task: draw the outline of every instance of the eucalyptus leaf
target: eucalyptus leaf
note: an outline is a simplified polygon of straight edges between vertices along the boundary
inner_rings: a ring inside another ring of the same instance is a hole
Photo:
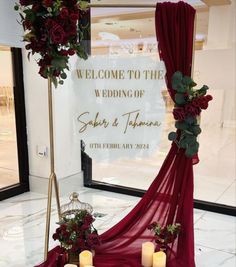
[[[195,117],[189,116],[185,118],[185,121],[189,124],[196,124],[197,123],[197,119]]]
[[[186,149],[188,146],[188,144],[186,138],[184,138],[179,141],[179,146],[182,148]]]
[[[175,96],[175,100],[176,104],[181,105],[185,104],[186,102],[184,95],[179,93],[176,93]]]
[[[51,63],[55,68],[66,68],[67,64],[67,62],[66,58],[62,57],[57,57],[59,58],[54,58]]]
[[[193,125],[195,126],[191,126],[189,129],[195,136],[199,135],[201,132],[201,127],[200,129],[199,125]]]
[[[52,82],[54,85],[56,89],[58,85],[58,82],[56,78],[57,77],[52,76],[54,77],[51,77]]]
[[[182,81],[184,82],[182,83],[188,86],[191,86],[193,83],[194,82],[191,77],[187,76],[184,76]]]
[[[178,129],[182,130],[186,130],[190,127],[189,126],[186,122],[181,122],[177,121],[175,124],[175,127]]]
[[[178,84],[176,87],[176,91],[180,93],[184,93],[188,90],[187,89],[183,84]]]
[[[199,147],[199,143],[197,142],[192,146],[187,147],[186,152],[185,150],[185,155],[188,157],[193,157],[198,151]]]
[[[66,79],[67,77],[66,73],[63,73],[59,76],[63,79]]]
[[[80,45],[78,47],[77,45],[76,51],[77,55],[85,60],[89,57],[88,56],[87,53],[86,53],[84,48]]]
[[[185,139],[189,146],[191,146],[195,145],[195,144],[197,141],[196,136],[192,135],[186,135]]]
[[[172,77],[172,85],[173,89],[177,90],[177,86],[182,83],[182,80],[183,76],[181,72],[178,71],[174,73]]]
[[[170,132],[168,136],[168,138],[171,142],[172,141],[176,140],[177,136],[177,133],[175,132]]]

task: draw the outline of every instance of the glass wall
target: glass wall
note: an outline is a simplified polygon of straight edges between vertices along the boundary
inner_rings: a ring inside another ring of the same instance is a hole
[[[3,189],[12,185],[19,183],[18,157],[17,150],[16,132],[15,115],[14,101],[13,84],[12,56],[10,47],[4,46],[0,46],[0,189]]]
[[[196,6],[197,14],[194,66],[194,80],[201,86],[206,83],[210,88],[209,93],[215,98],[210,104],[208,110],[202,113],[201,120],[202,132],[199,139],[200,145],[199,155],[200,163],[194,167],[195,183],[195,199],[233,206],[236,206],[236,170],[235,166],[236,144],[235,91],[235,21],[234,2],[229,5],[217,6],[207,6],[203,4]],[[91,33],[92,55],[100,55],[126,57],[128,65],[130,58],[147,56],[151,58],[158,57],[155,32],[154,9],[92,9]],[[154,152],[136,160],[136,155],[132,158],[123,157],[122,160],[114,161],[110,159],[105,163],[94,159],[93,170],[93,181],[104,182],[113,185],[119,185],[133,188],[144,189],[148,188],[158,172],[171,145],[167,137],[168,133],[173,129],[174,122],[172,116],[173,103],[164,87],[161,91],[161,96],[165,106],[165,116],[163,121],[159,144]],[[221,20],[217,19],[220,12]]]

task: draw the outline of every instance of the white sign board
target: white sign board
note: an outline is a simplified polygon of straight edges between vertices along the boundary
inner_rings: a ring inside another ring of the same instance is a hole
[[[86,143],[86,152],[96,163],[106,164],[113,163],[118,160],[135,159],[139,160],[153,154],[158,148],[160,141],[161,130],[165,113],[165,106],[161,91],[165,88],[165,80],[164,82],[165,70],[164,63],[145,56],[129,57],[94,56],[85,61],[78,60],[76,68],[76,73],[74,73],[77,107],[75,122],[77,135]],[[92,172],[96,177],[96,169]]]

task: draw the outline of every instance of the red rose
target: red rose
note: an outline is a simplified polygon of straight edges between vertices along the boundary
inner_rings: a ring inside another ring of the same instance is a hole
[[[20,0],[19,3],[20,1],[20,5],[24,6],[31,5],[33,2],[33,0]]]
[[[70,19],[74,21],[77,21],[79,18],[79,14],[77,13],[73,13],[70,15]]]
[[[46,70],[45,67],[42,66],[42,68],[41,66],[38,73],[44,78],[47,78]]]
[[[53,237],[54,240],[57,240],[59,237],[60,236],[56,233],[54,233],[52,237]]]
[[[24,22],[23,20],[23,25],[24,29],[31,29],[32,25],[31,21],[26,19],[25,20]]]
[[[173,115],[175,120],[184,120],[185,118],[185,112],[183,108],[181,107],[179,108],[175,108],[173,111]]]
[[[68,54],[68,51],[63,49],[62,49],[59,51],[60,55],[65,56],[69,55]]]
[[[81,238],[78,238],[76,243],[77,243],[78,248],[79,247],[83,247],[85,245],[85,241]]]
[[[69,14],[68,9],[64,7],[65,8],[62,8],[60,12],[60,16],[62,19],[66,19],[67,18]]]
[[[66,224],[62,224],[60,227],[60,228],[62,231],[66,231],[67,227]]]
[[[188,115],[194,116],[194,117],[200,114],[201,111],[200,108],[195,106],[191,104],[187,104],[184,109],[185,109],[185,114]]]
[[[87,239],[88,237],[88,242],[89,246],[99,245],[97,244],[101,243],[99,241],[98,235],[93,233],[89,234],[88,233]]]
[[[73,231],[77,231],[78,229],[78,227],[76,223],[74,223],[71,227],[71,228]]]
[[[81,226],[81,230],[85,231],[89,229],[90,228],[90,224],[85,223]]]
[[[84,217],[83,221],[85,225],[86,224],[91,225],[94,220],[92,216],[89,214],[88,214]]]
[[[65,37],[65,33],[63,29],[60,25],[56,24],[54,24],[50,30],[50,35],[51,39],[54,44],[58,44],[63,43],[64,37]]]
[[[72,56],[73,54],[74,56],[75,52],[73,49],[69,49],[68,51],[68,55]]]
[[[192,104],[193,106],[198,107],[202,109],[207,109],[208,107],[208,102],[212,100],[213,99],[211,95],[207,95],[205,96],[201,96],[197,98],[193,99]]]
[[[43,0],[43,5],[46,7],[52,7],[53,3],[53,0]]]
[[[37,13],[40,9],[41,8],[40,4],[36,3],[35,2],[32,6],[32,11],[34,11],[34,13]]]
[[[214,98],[210,95],[206,95],[205,98],[206,98],[208,102],[212,100]]]
[[[50,18],[46,19],[46,20],[44,24],[47,29],[49,29],[53,27],[54,23],[54,21]]]
[[[59,76],[61,72],[60,70],[55,70],[54,69],[53,74],[55,77],[59,77]]]

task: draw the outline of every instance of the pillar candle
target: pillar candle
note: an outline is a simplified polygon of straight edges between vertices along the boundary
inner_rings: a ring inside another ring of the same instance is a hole
[[[153,267],[166,267],[166,254],[162,251],[160,251],[153,254]]]
[[[87,265],[92,265],[93,263],[93,257],[91,252],[87,250],[85,250],[81,252],[79,256],[80,267],[85,267]]]
[[[154,248],[154,244],[151,242],[146,242],[142,244],[142,266],[147,267],[152,267],[153,259]]]
[[[64,267],[77,267],[77,265],[73,264],[68,264],[64,265]]]

